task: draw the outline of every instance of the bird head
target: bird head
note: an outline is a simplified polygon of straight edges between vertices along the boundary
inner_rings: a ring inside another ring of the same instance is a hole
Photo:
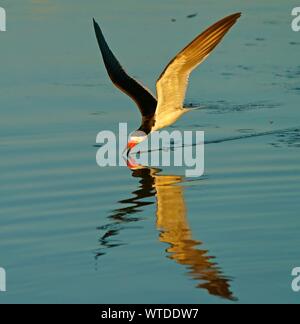
[[[144,132],[140,131],[135,131],[130,135],[129,140],[127,144],[127,155],[129,155],[130,151],[137,145],[142,142],[147,138],[147,136]]]

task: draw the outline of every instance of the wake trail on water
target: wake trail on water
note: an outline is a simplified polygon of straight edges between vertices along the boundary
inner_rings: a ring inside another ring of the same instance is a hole
[[[232,141],[241,140],[251,138],[273,135],[284,134],[290,132],[300,132],[300,126],[296,126],[298,127],[293,127],[268,131],[241,135],[237,136],[233,136],[219,139],[216,139],[205,141],[204,142],[205,145],[212,144],[217,144]],[[172,149],[173,150],[178,148],[187,147],[191,147],[199,145],[201,145],[204,143],[193,143],[195,144],[188,145],[174,146],[156,149],[155,150],[141,151],[133,154],[141,153],[140,154],[144,153],[148,153],[156,151],[160,151],[168,149]]]
[[[205,144],[214,144],[237,140],[251,138],[264,136],[271,135],[282,134],[294,131],[298,132],[300,131],[300,127],[291,127],[293,128],[288,128],[284,129],[262,132],[247,134],[238,136],[234,136],[226,138],[219,139],[207,141],[205,141]],[[192,145],[196,145],[198,144],[194,144]]]

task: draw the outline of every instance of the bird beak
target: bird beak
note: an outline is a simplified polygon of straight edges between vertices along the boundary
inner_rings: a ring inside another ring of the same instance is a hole
[[[130,151],[138,144],[136,143],[131,141],[129,142],[128,142],[126,150],[127,150],[127,156],[128,158]]]

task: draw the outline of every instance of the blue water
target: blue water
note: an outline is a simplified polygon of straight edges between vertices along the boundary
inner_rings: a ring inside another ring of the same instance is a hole
[[[1,172],[0,203],[0,265],[7,271],[7,293],[0,292],[0,303],[255,303],[298,303],[300,295],[291,290],[291,270],[300,265],[300,199],[300,115],[299,64],[300,34],[291,31],[291,11],[295,4],[291,1],[232,1],[228,2],[191,0],[170,2],[134,0],[108,2],[92,0],[87,2],[62,0],[1,1],[7,12],[7,32],[0,34],[0,59],[1,65],[0,88],[0,168]],[[205,176],[192,180],[184,178],[185,168],[146,169],[133,172],[124,167],[99,168],[95,160],[97,149],[94,145],[97,133],[104,129],[117,130],[119,121],[128,122],[131,130],[137,128],[140,118],[133,103],[110,83],[102,63],[91,24],[92,16],[98,20],[110,45],[129,72],[155,91],[155,80],[175,53],[210,24],[226,15],[238,11],[243,11],[243,17],[209,59],[192,74],[186,102],[203,107],[184,116],[173,129],[205,131]],[[186,16],[198,13],[193,19]]]

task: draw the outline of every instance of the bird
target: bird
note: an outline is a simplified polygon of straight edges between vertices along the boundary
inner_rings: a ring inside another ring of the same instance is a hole
[[[174,124],[178,119],[191,110],[183,106],[189,80],[190,73],[206,59],[220,42],[226,34],[241,16],[241,11],[230,15],[216,22],[199,35],[176,55],[168,64],[159,77],[156,83],[156,87],[157,97],[148,89],[138,81],[127,73],[115,56],[109,47],[105,39],[102,31],[98,23],[93,18],[93,23],[96,37],[108,75],[115,86],[130,97],[135,102],[139,109],[142,116],[140,127],[130,135],[126,148],[128,157],[131,150],[138,144],[145,140],[149,134]]]

